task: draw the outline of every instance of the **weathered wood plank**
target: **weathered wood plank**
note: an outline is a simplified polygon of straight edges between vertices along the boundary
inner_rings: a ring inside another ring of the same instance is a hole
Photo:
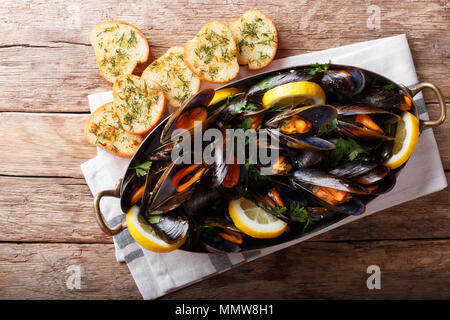
[[[237,268],[166,296],[167,299],[269,299],[298,298],[339,299],[448,299],[450,295],[450,241],[415,241],[382,241],[351,243],[303,243],[246,264]],[[130,299],[141,298],[126,265],[115,262],[113,247],[109,244],[0,244],[0,299]],[[366,286],[367,275],[366,270],[369,265],[378,265],[381,270],[381,290],[368,290]],[[70,266],[81,266],[81,289],[68,290],[66,283],[71,273],[67,271]],[[260,288],[271,288],[264,291]]]
[[[448,299],[450,295],[450,241],[390,241],[354,243],[316,243],[306,242],[267,256],[215,277],[208,279],[189,288],[167,295],[166,299],[346,299]],[[381,290],[368,290],[366,284],[369,275],[365,272],[370,265],[378,265],[381,270]]]
[[[112,1],[101,6],[95,1],[74,1],[69,4],[62,1],[49,3],[45,1],[21,2],[7,0],[0,3],[0,16],[4,17],[0,22],[4,36],[0,41],[0,85],[4,88],[0,93],[2,103],[0,110],[15,111],[88,111],[86,96],[91,93],[109,89],[110,85],[99,74],[92,49],[88,42],[88,34],[94,24],[105,19],[120,19],[137,25],[149,38],[153,58],[158,57],[170,46],[184,44],[207,22],[216,19],[231,23],[246,9],[259,7],[273,18],[278,28],[280,41],[278,58],[406,32],[410,43],[420,79],[434,82],[441,87],[446,97],[450,101],[450,85],[446,79],[449,72],[450,32],[448,26],[450,15],[445,3],[441,1],[385,1],[380,5],[381,15],[380,29],[369,29],[366,22],[372,13],[367,13],[368,4],[357,2],[350,6],[342,0],[334,2],[324,1],[286,1],[278,4],[268,0],[260,1],[256,4],[238,1],[228,2],[178,1],[174,4],[157,1],[119,5]],[[426,93],[427,101],[437,101],[430,93]]]
[[[39,242],[112,243],[111,238],[103,233],[95,222],[92,206],[93,197],[82,179],[42,178],[0,177],[0,185],[9,187],[0,189],[0,242]],[[450,199],[450,188],[440,192],[383,211],[336,229],[311,240],[312,241],[350,241],[396,239],[427,239],[450,238],[450,213],[448,209],[448,199]],[[450,172],[446,176],[450,181]]]
[[[0,224],[0,242],[63,242],[88,243],[93,242],[112,243],[112,238],[103,233],[96,223],[93,212],[93,198],[88,187],[83,179],[39,178],[0,177],[0,185],[9,187],[0,189],[0,214],[2,218]]]
[[[5,175],[36,176],[51,176],[82,177],[80,164],[96,155],[96,148],[88,144],[84,134],[84,128],[89,116],[88,114],[34,114],[12,113],[0,113],[0,172]]]
[[[151,44],[158,46],[166,46],[168,40],[183,43],[198,32],[200,26],[212,20],[221,20],[227,23],[235,21],[245,10],[259,8],[272,17],[280,32],[286,32],[287,36],[283,38],[282,45],[288,44],[293,48],[305,48],[305,41],[296,42],[299,31],[307,35],[315,46],[322,48],[327,45],[322,43],[324,31],[333,32],[338,35],[334,43],[347,39],[358,39],[362,37],[376,37],[386,32],[400,32],[405,29],[414,37],[425,40],[439,30],[446,31],[449,16],[448,7],[445,1],[404,1],[400,3],[394,0],[386,0],[379,4],[380,12],[380,28],[369,28],[367,21],[374,11],[368,11],[369,2],[358,2],[351,3],[341,0],[332,2],[324,1],[299,1],[290,0],[277,3],[267,0],[261,0],[256,3],[252,1],[193,1],[183,0],[172,3],[161,0],[143,2],[135,0],[120,4],[113,0],[105,1],[100,5],[94,1],[73,1],[69,3],[62,1],[55,1],[51,4],[43,0],[28,2],[16,2],[12,0],[4,0],[0,8],[0,13],[3,17],[2,26],[6,32],[0,41],[2,45],[30,43],[50,44],[55,41],[67,41],[79,43],[87,43],[90,29],[98,22],[104,20],[118,20],[127,21],[139,27],[149,37]],[[348,32],[339,34],[340,29]]]
[[[27,176],[53,176],[83,178],[79,165],[97,154],[94,146],[88,144],[84,136],[84,128],[88,118],[89,114],[51,114],[17,113],[0,113],[0,172],[4,175]],[[450,140],[450,120],[443,125],[434,129],[439,146],[442,160],[445,168],[450,169],[450,145],[445,142]]]
[[[109,244],[82,245],[77,244],[0,244],[0,299],[137,299],[141,298],[134,281],[125,264],[116,262],[113,245]],[[74,272],[69,267],[81,269],[81,289],[74,288],[74,284],[69,278]]]

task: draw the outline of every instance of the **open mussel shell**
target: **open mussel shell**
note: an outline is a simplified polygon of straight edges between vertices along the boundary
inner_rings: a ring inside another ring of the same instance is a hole
[[[232,100],[227,105],[223,107],[223,110],[220,110],[220,121],[224,123],[228,122],[236,116],[240,116],[245,117],[260,114],[265,111],[270,107],[265,107],[260,103],[250,102],[242,95],[236,97]],[[242,105],[246,105],[247,111],[241,111]]]
[[[170,157],[173,149],[174,147],[174,143],[170,141],[155,148],[152,153],[147,156],[148,160],[153,161],[170,161]]]
[[[300,206],[305,206],[307,202],[301,190],[293,188],[293,187],[279,179],[262,186],[254,186],[250,192],[250,196],[256,204],[279,219],[287,223],[292,222],[291,218],[282,213],[282,208],[290,208],[290,204],[293,202],[297,202]]]
[[[336,109],[332,106],[328,105],[309,105],[311,106],[300,107],[293,109],[288,110],[277,115],[270,119],[266,122],[266,126],[276,128],[282,129],[283,121],[292,118],[293,116],[297,116],[304,120],[308,121],[312,126],[311,130],[319,129],[321,126],[329,124],[332,121],[337,117],[337,113]]]
[[[323,153],[318,150],[305,149],[301,150],[294,150],[296,151],[290,153],[290,157],[292,164],[295,169],[305,169],[310,168],[318,164],[322,159],[322,157]]]
[[[346,67],[344,68],[327,70],[321,80],[322,87],[323,87],[328,97],[340,101],[344,101],[362,92],[365,87],[366,82],[365,77],[364,71],[358,68]]]
[[[384,109],[388,109],[395,108],[403,110],[410,110],[412,102],[409,99],[400,89],[396,90],[391,90],[387,91],[382,89],[378,87],[367,90],[356,96],[351,100],[356,103],[366,104],[375,107]]]
[[[131,206],[138,202],[131,198],[136,198],[139,189],[143,187],[148,176],[143,176],[141,177],[137,176],[136,171],[133,167],[141,163],[148,161],[152,161],[151,169],[149,173],[152,176],[158,173],[158,169],[166,165],[168,160],[167,155],[167,151],[161,151],[165,148],[170,148],[170,146],[161,146],[160,142],[160,138],[164,125],[167,121],[167,118],[161,122],[149,133],[144,141],[136,152],[132,162],[129,165],[124,177],[124,181],[121,186],[121,208],[123,212],[127,212]],[[152,158],[153,155],[156,158]]]
[[[364,126],[356,122],[352,123],[346,122],[345,119],[355,117],[356,120],[359,115],[364,115],[369,117],[371,121],[380,126],[394,124],[400,120],[400,116],[398,115],[383,109],[365,105],[349,105],[337,107],[338,117],[339,120],[335,130],[341,135],[360,140],[372,141],[377,140],[393,140],[394,138],[384,132],[379,132]]]
[[[159,162],[155,162],[151,169],[146,176],[145,183],[143,186],[143,191],[141,200],[141,204],[139,208],[139,214],[144,215],[147,213],[148,206],[153,193],[154,187],[158,181],[170,165],[167,161],[161,161]]]
[[[349,179],[365,174],[376,168],[379,164],[375,162],[357,161],[352,161],[350,162],[344,162],[334,167],[329,173],[337,176]]]
[[[306,191],[309,199],[327,208],[332,211],[341,212],[351,215],[357,215],[362,214],[365,210],[365,206],[363,202],[353,196],[353,194],[367,195],[369,192],[366,188],[352,181],[321,171],[313,169],[307,169],[303,170],[299,170],[295,171],[291,179],[291,183],[294,187],[302,189]],[[347,202],[334,205],[318,197],[314,193],[314,187],[325,187],[348,192],[352,194],[352,196]]]
[[[318,75],[312,75],[305,69],[292,69],[294,70],[284,71],[276,74],[265,78],[261,81],[250,87],[246,95],[246,99],[251,102],[256,103],[261,103],[263,94],[269,90],[277,86],[285,84],[292,82],[301,81],[319,81]]]
[[[248,173],[244,164],[227,164],[227,172],[218,189],[222,194],[224,198],[230,200],[239,198],[243,196],[247,190],[248,186]]]
[[[201,232],[199,241],[203,249],[209,252],[216,253],[228,253],[237,252],[241,250],[240,246],[243,242],[244,236],[234,225],[234,224],[227,220],[222,218],[206,218],[199,221],[200,234]]]
[[[367,187],[371,194],[374,195],[380,195],[388,192],[392,190],[394,187],[396,183],[396,175],[392,173],[388,173],[384,178],[377,182]]]
[[[356,194],[368,194],[369,192],[362,186],[350,180],[345,179],[331,174],[326,172],[314,169],[304,169],[295,171],[293,175],[293,179],[299,182],[305,183],[316,186],[321,186],[348,192]]]
[[[366,173],[359,176],[353,178],[352,180],[360,184],[365,185],[371,185],[383,179],[390,171],[389,167],[382,165],[381,165]]]
[[[370,129],[350,123],[338,120],[335,131],[340,135],[351,138],[357,140],[371,141],[378,140],[394,140],[394,138],[386,135],[383,133],[378,132],[374,130]]]
[[[185,237],[188,232],[189,228],[189,221],[187,217],[181,209],[178,208],[174,210],[161,215],[159,222],[152,224],[152,227],[158,235],[168,243],[175,243],[179,241]]]
[[[355,162],[346,162],[336,167],[329,172],[332,174],[349,179],[364,186],[372,195],[376,195],[390,191],[395,184],[396,179],[395,175],[391,173],[389,167],[372,162],[353,161]]]
[[[238,141],[234,144],[229,143],[225,137],[224,137],[214,145],[214,163],[212,167],[212,187],[217,188],[222,193],[223,197],[229,200],[242,197],[247,190],[248,184],[248,173],[244,164],[239,162],[238,154],[239,150],[244,150],[243,144]],[[233,151],[228,148],[234,147]]]
[[[346,116],[353,116],[362,114],[370,116],[373,120],[378,121],[385,123],[392,124],[397,122],[400,120],[400,116],[396,114],[383,109],[365,105],[348,105],[336,107],[337,112],[339,117]]]
[[[351,215],[358,215],[364,213],[365,209],[364,203],[360,200],[353,196],[349,201],[341,204],[334,205],[314,195],[312,187],[315,187],[310,184],[298,182],[293,182],[293,185],[306,191],[307,191],[307,198],[313,202],[324,207],[328,213],[333,213],[338,212],[345,213]]]
[[[189,99],[172,114],[163,129],[160,140],[162,144],[176,138],[173,134],[176,129],[184,129],[190,132],[193,131],[193,121],[196,119],[188,113],[194,110],[198,111],[197,114],[206,114],[204,118],[197,119],[202,122],[202,127],[208,126],[206,124],[212,123],[216,120],[219,113],[208,109],[209,104],[213,98],[215,93],[214,89],[206,89],[201,91]],[[189,122],[187,128],[184,122]],[[189,121],[183,121],[185,120],[191,120]]]
[[[197,190],[190,196],[189,201],[183,202],[183,208],[186,213],[190,216],[196,216],[203,215],[204,212],[210,212],[212,207],[217,200],[221,198],[221,194],[217,188],[212,188],[206,184],[199,186]],[[211,212],[212,215],[216,213]]]
[[[266,129],[271,136],[271,137],[278,140],[280,144],[293,149],[301,149],[324,150],[331,150],[335,148],[335,145],[329,141],[313,135],[307,135],[295,136],[287,135],[283,133],[276,129]]]
[[[310,206],[306,208],[308,211],[311,217],[313,218],[322,220],[335,217],[338,213],[339,212],[334,211],[329,208],[321,206],[317,207],[312,207]]]
[[[224,241],[218,243],[210,244],[204,241],[200,240],[203,249],[211,253],[233,253],[241,251],[241,247],[238,245],[229,241],[225,240],[222,240]]]
[[[209,167],[201,163],[197,164],[178,164],[176,161],[168,167],[159,179],[152,191],[148,203],[146,214],[161,214],[172,210],[179,206],[190,197],[190,195],[194,192],[196,187],[200,184],[209,168]]]

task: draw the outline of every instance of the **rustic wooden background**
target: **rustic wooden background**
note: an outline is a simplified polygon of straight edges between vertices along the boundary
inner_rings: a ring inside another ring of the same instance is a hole
[[[247,9],[260,8],[276,22],[280,41],[277,58],[403,33],[407,34],[420,80],[436,82],[450,103],[450,17],[449,2],[436,0],[410,1],[326,1],[245,1],[231,0],[218,3],[202,1],[107,1],[28,1],[2,0],[0,6],[0,299],[141,299],[140,295],[126,265],[116,263],[112,241],[100,231],[93,217],[91,195],[79,168],[80,164],[96,155],[96,149],[85,141],[83,133],[89,110],[87,100],[87,94],[108,90],[112,87],[100,76],[88,38],[89,31],[98,22],[109,19],[124,20],[140,28],[148,38],[153,59],[159,56],[170,46],[183,45],[206,23],[214,19],[230,23]],[[294,246],[166,296],[167,299],[236,298],[331,298],[393,298],[450,298],[450,193],[449,189],[376,214],[304,243]],[[450,175],[450,120],[434,130],[448,179]],[[382,290],[367,290],[366,285],[366,267],[373,264],[380,265]],[[82,265],[81,290],[69,290],[66,286],[69,265]],[[375,4],[380,8],[380,26],[375,29],[367,22],[372,13],[368,7]],[[432,115],[437,116],[435,96],[426,93],[425,97]]]

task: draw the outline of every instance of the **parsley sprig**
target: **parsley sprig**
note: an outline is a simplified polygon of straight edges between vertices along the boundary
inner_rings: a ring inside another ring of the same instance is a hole
[[[304,228],[304,230],[309,226],[313,224],[316,221],[320,219],[318,218],[313,218],[310,214],[308,210],[298,202],[293,200],[290,204],[288,212],[293,217],[299,222],[301,223],[305,223]]]
[[[152,163],[151,161],[144,161],[146,162],[139,163],[134,166],[130,167],[130,169],[134,169],[136,170],[136,174],[139,178],[147,175],[150,170]]]
[[[320,131],[321,131],[328,135],[332,133],[335,129],[338,123],[337,117],[328,124],[320,127]]]
[[[264,182],[271,181],[271,178],[268,176],[263,174],[252,164],[251,164],[247,161],[245,165],[248,174],[248,178],[253,182]]]
[[[238,114],[243,113],[254,110],[257,110],[258,108],[258,107],[251,103],[250,103],[246,100],[240,100],[234,104],[234,113]]]
[[[388,83],[390,84],[386,84],[382,86],[382,90],[385,91],[391,91],[395,89],[396,87],[397,86],[393,83]]]
[[[151,224],[155,224],[159,223],[161,219],[161,215],[150,215],[147,219],[147,221]]]
[[[329,167],[333,167],[340,163],[342,160],[346,159],[350,161],[359,160],[368,160],[368,153],[354,140],[350,138],[346,139],[340,137],[335,145],[335,149],[324,152],[323,157],[323,161],[325,165]]]
[[[313,68],[309,68],[305,69],[309,72],[310,75],[315,75],[321,73],[323,73],[328,70],[331,65],[331,61],[330,59],[328,63],[321,64],[319,63],[315,63],[310,66]]]

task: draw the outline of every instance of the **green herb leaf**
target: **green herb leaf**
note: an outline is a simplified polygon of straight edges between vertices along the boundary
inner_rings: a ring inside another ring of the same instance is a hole
[[[268,109],[267,114],[278,113],[280,113],[291,107],[290,105],[284,105],[286,106],[282,106],[272,107]]]
[[[204,239],[209,244],[213,246],[214,246],[224,241],[224,239],[217,234],[215,228],[211,226],[203,225],[201,225],[199,229],[200,235],[200,237]]]
[[[235,97],[240,96],[246,93],[242,92],[241,92],[239,93],[233,94],[227,97],[225,101],[225,104],[229,104]]]
[[[324,73],[327,69],[328,70],[331,65],[331,61],[330,59],[328,63],[321,64],[319,63],[315,63],[310,66],[313,68],[309,68],[305,69],[309,72],[310,75],[315,75],[320,73]]]
[[[161,219],[161,215],[152,215],[147,218],[149,219],[147,219],[150,224],[155,224],[159,223]]]
[[[338,123],[338,122],[337,118],[335,118],[327,125],[322,126],[320,127],[320,131],[321,131],[328,135],[332,133],[335,129]]]
[[[302,206],[299,202],[295,201],[292,201],[291,203],[290,201],[289,214],[293,217],[300,223],[305,223],[304,228],[304,230],[309,226],[319,219],[311,217],[311,216],[306,208]]]
[[[130,169],[134,169],[136,170],[136,174],[138,177],[142,177],[146,175],[147,175],[150,170],[152,163],[151,161],[146,161],[142,163],[140,163],[132,167],[130,167]]]
[[[393,83],[388,83],[390,84],[386,84],[382,86],[382,90],[385,91],[390,91],[396,88],[396,85]]]
[[[249,179],[253,182],[264,182],[271,181],[271,178],[268,176],[263,174],[252,164],[251,164],[247,161],[245,165],[246,169],[247,170]]]
[[[342,160],[346,159],[351,161],[358,160],[367,160],[367,152],[354,140],[350,138],[348,139],[344,139],[340,137],[335,145],[336,147],[335,149],[324,152],[323,157],[323,161],[325,165],[329,167],[333,167],[339,164]]]
[[[373,105],[375,105],[376,101],[376,98],[372,97],[368,97],[368,102]]]
[[[247,100],[243,100],[236,102],[234,105],[234,112],[237,114],[244,113],[253,110],[257,110],[258,108],[258,107],[251,103],[248,103]]]

